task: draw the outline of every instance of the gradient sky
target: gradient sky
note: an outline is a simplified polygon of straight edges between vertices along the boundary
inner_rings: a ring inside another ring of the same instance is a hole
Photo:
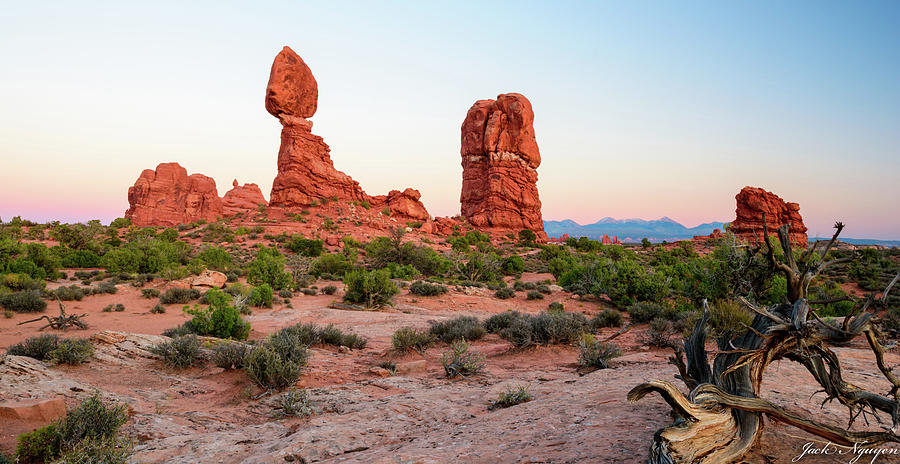
[[[264,93],[271,62],[283,45],[290,45],[310,66],[319,83],[319,104],[313,131],[329,143],[336,167],[353,176],[370,195],[410,186],[420,190],[429,212],[436,216],[458,214],[460,181],[459,127],[473,101],[519,91],[531,99],[543,162],[538,171],[544,218],[593,222],[605,216],[655,218],[666,215],[687,225],[734,218],[734,195],[745,185],[761,186],[799,204],[811,236],[829,234],[833,220],[844,220],[848,237],[900,239],[900,2],[445,2],[167,2],[44,2],[7,3],[0,14],[0,219],[18,215],[39,220],[112,220],[127,209],[127,189],[143,170],[171,160],[216,179],[221,196],[235,179],[258,183],[267,197],[276,171],[280,124],[264,110]]]

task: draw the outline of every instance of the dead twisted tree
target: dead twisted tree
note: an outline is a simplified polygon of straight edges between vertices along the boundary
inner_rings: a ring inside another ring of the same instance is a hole
[[[766,308],[741,300],[755,315],[752,323],[740,336],[723,335],[716,340],[718,350],[710,365],[705,347],[709,312],[705,301],[703,314],[672,360],[690,393],[686,396],[669,382],[656,380],[640,384],[628,393],[628,401],[635,402],[652,392],[658,393],[673,409],[675,423],[656,432],[650,449],[649,464],[699,463],[725,463],[739,461],[756,443],[763,432],[763,415],[798,428],[839,445],[852,446],[856,444],[872,446],[889,442],[900,442],[898,427],[900,412],[900,380],[884,362],[885,347],[878,341],[882,338],[874,310],[884,304],[899,275],[887,286],[880,300],[871,297],[838,325],[820,319],[810,307],[808,289],[810,282],[828,267],[852,259],[848,257],[824,261],[844,227],[839,221],[833,236],[820,252],[819,241],[795,257],[790,243],[787,224],[778,229],[778,238],[785,257],[779,261],[764,225],[766,254],[772,268],[786,277],[788,302]],[[850,418],[846,429],[793,414],[759,396],[766,368],[781,358],[804,365],[827,396],[822,404],[835,400],[848,408]],[[848,382],[842,377],[840,361],[829,345],[844,345],[862,334],[874,354],[878,369],[892,387],[886,394],[873,393]],[[890,425],[877,430],[856,431],[849,429],[860,415],[868,425],[869,415],[881,423],[881,413],[890,418]]]
[[[57,297],[61,316],[55,317],[44,315],[38,318],[21,322],[16,325],[21,325],[42,320],[46,320],[48,323],[43,326],[38,330],[42,331],[48,327],[58,330],[65,330],[71,327],[76,327],[82,329],[87,329],[88,325],[81,319],[86,316],[86,314],[76,315],[70,315],[65,313],[64,306]]]

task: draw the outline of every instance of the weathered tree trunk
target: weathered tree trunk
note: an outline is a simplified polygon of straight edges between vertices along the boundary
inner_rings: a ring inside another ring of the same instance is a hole
[[[808,260],[810,254],[817,252],[818,243],[805,250],[798,261],[791,250],[787,226],[780,227],[778,235],[785,257],[784,262],[776,260],[772,246],[766,232],[767,254],[774,269],[786,275],[790,302],[769,308],[761,308],[742,300],[755,314],[752,324],[737,338],[722,337],[717,340],[718,350],[710,368],[705,347],[708,310],[705,301],[703,315],[672,361],[679,369],[679,377],[691,392],[686,396],[673,385],[664,381],[652,381],[637,386],[628,393],[628,401],[635,402],[652,392],[657,392],[672,408],[676,418],[673,424],[657,432],[650,447],[649,464],[702,463],[725,463],[738,461],[755,446],[763,430],[763,414],[838,444],[849,446],[861,443],[871,446],[887,442],[900,442],[897,434],[900,381],[884,363],[884,349],[879,341],[879,330],[872,313],[866,311],[873,299],[852,317],[848,316],[840,327],[822,321],[811,310],[807,299],[809,283],[825,268],[847,259],[824,261],[825,256],[834,244],[844,225],[837,223],[835,233],[818,260]],[[761,384],[768,364],[783,358],[802,364],[822,387],[827,401],[833,399],[848,407],[850,414],[848,428],[844,429],[794,415],[760,397]],[[863,333],[875,355],[878,368],[893,386],[888,396],[872,393],[843,380],[837,355],[828,348],[828,344],[844,344]],[[861,414],[876,415],[880,412],[891,416],[892,427],[885,431],[850,431],[854,419]],[[883,294],[881,301],[886,301],[892,283]]]

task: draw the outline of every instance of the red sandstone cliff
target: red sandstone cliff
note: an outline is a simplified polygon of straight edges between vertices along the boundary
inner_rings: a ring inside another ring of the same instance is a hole
[[[808,242],[807,231],[799,211],[799,204],[786,202],[776,195],[763,189],[746,186],[736,196],[736,217],[730,226],[730,230],[736,237],[752,242],[763,239],[763,212],[770,233],[774,234],[781,225],[788,224],[791,242],[796,246],[806,246]]]

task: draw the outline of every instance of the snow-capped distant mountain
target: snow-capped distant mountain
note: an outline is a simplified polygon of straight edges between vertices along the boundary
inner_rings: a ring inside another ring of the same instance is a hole
[[[688,228],[668,217],[664,217],[654,220],[636,219],[618,219],[606,217],[592,224],[582,225],[572,220],[550,221],[544,221],[545,231],[551,237],[559,237],[566,233],[571,237],[579,237],[583,236],[593,239],[601,239],[603,235],[618,236],[624,241],[640,241],[643,237],[656,242],[665,240],[669,241],[683,239],[689,239],[696,235],[708,235],[715,229],[723,229],[725,222],[711,222]]]

